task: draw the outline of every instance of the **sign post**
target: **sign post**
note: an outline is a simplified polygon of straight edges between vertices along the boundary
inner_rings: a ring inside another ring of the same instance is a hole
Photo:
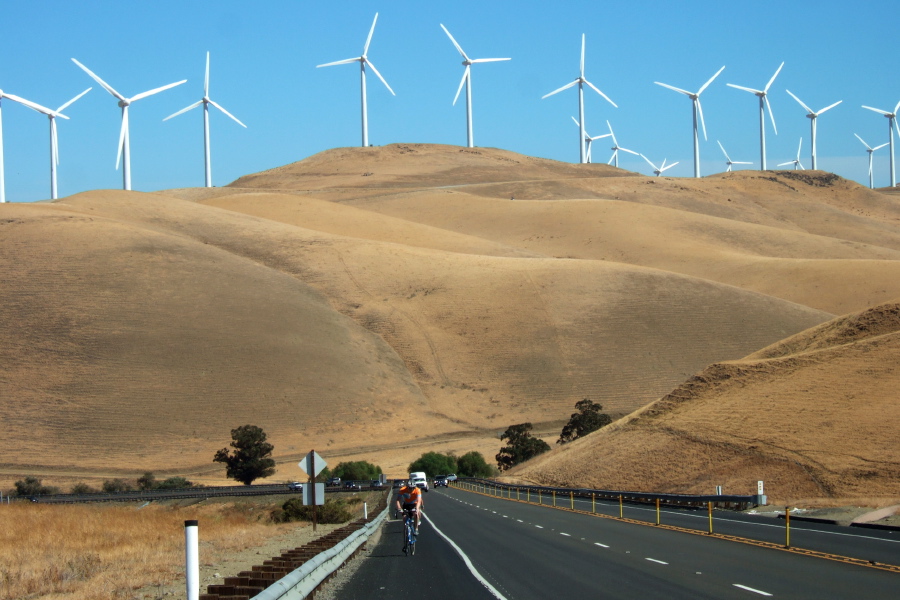
[[[324,503],[324,484],[317,484],[314,480],[326,466],[326,462],[312,449],[298,464],[301,470],[308,474],[309,478],[308,482],[304,487],[304,505],[311,505],[313,508],[313,531],[316,531],[317,523],[317,506]],[[317,493],[320,485],[322,486],[321,490],[322,498],[320,503]]]

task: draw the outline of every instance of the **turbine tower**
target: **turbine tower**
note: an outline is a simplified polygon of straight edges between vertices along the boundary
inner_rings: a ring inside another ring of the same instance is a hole
[[[782,166],[793,165],[795,170],[805,170],[800,160],[800,156],[802,145],[802,136],[799,143],[796,157],[794,160],[778,164],[777,166],[781,167]]]
[[[858,134],[854,134],[863,144],[867,148],[868,158],[868,165],[869,185],[870,189],[874,189],[873,168],[873,153],[879,149],[884,147],[888,145],[888,142],[880,145],[873,148],[868,145]]]
[[[896,184],[895,170],[894,153],[894,138],[893,133],[896,128],[898,136],[900,136],[900,128],[897,127],[896,118],[897,114],[900,109],[900,102],[898,102],[893,112],[889,112],[867,106],[862,107],[881,114],[887,118],[889,123],[890,164],[890,186],[895,188]]]
[[[726,163],[727,167],[726,172],[732,172],[732,165],[736,164],[747,165],[751,165],[753,162],[739,161],[732,161],[719,140],[717,142],[724,155],[726,159]]]
[[[769,89],[785,63],[783,61],[763,90],[758,90],[729,83],[727,85],[734,88],[750,92],[759,97],[760,140],[761,148],[761,170],[767,170],[766,158],[765,135],[765,108],[768,108],[771,119],[774,132],[777,136],[777,129],[771,107],[767,95]]]
[[[50,110],[15,95],[3,92],[0,88],[0,203],[6,203],[5,190],[4,159],[3,155],[2,130],[2,100],[6,98],[13,101],[38,111],[45,110]]]
[[[580,132],[579,138],[580,160],[582,164],[586,162],[585,144],[584,141],[586,134],[584,130],[584,109],[583,86],[587,85],[610,103],[617,108],[617,105],[600,90],[586,79],[584,75],[585,43],[585,36],[583,33],[582,42],[580,68],[580,73],[578,78],[572,82],[558,89],[543,96],[542,99],[546,98],[577,85],[578,85],[579,114]]]
[[[202,99],[195,103],[163,119],[165,121],[196,108],[202,104],[203,108],[204,136],[205,178],[205,187],[212,187],[211,172],[210,146],[209,127],[209,105],[211,104],[246,129],[246,125],[239,120],[217,103],[209,98],[209,52],[207,52],[205,77],[204,82],[204,95]]]
[[[586,154],[587,163],[591,163],[591,152],[592,142],[598,139],[606,138],[611,136],[611,133],[591,137],[586,131],[585,136],[585,142],[587,147]],[[576,125],[580,128],[580,123],[573,116],[572,119]]]
[[[71,60],[112,95],[119,100],[118,104],[122,110],[122,121],[119,138],[116,165],[117,170],[121,158],[123,166],[123,189],[131,191],[130,150],[129,124],[128,111],[129,106],[136,101],[185,83],[188,80],[183,80],[144,92],[138,94],[128,99],[118,92],[103,80],[74,58]]]
[[[653,82],[658,85],[678,92],[687,96],[692,100],[693,112],[693,140],[694,162],[694,177],[699,179],[700,175],[699,142],[698,131],[698,117],[703,130],[705,140],[708,140],[700,100],[700,95],[717,77],[724,70],[725,66],[723,66],[695,93],[690,92],[670,85],[659,82]]]
[[[607,119],[607,124],[614,144],[611,148],[613,151],[613,153],[607,164],[615,163],[614,166],[618,168],[618,154],[619,150],[630,153],[634,155],[638,155],[639,153],[619,146],[616,138],[612,129],[611,125]]]
[[[59,163],[58,138],[56,121],[56,117],[61,117],[65,119],[69,119],[62,111],[93,89],[89,87],[85,90],[55,110],[55,111],[32,103],[28,105],[32,109],[48,117],[50,124],[50,168],[51,190],[51,199],[55,200],[58,198],[57,177],[57,167]]]
[[[378,13],[376,13],[361,56],[319,65],[316,68],[360,62],[362,129],[362,146],[366,148],[369,144],[368,139],[368,130],[366,86],[366,66],[367,64],[392,94],[396,95],[394,92],[367,56],[368,49],[373,35],[378,16]]]
[[[465,83],[466,91],[467,125],[467,146],[471,148],[474,147],[473,132],[472,107],[471,86],[471,65],[477,63],[504,61],[512,60],[509,58],[496,58],[474,59],[469,58],[444,25],[440,24],[441,27],[450,39],[453,44],[463,58],[462,64],[466,67],[453,103],[454,107],[464,85]]]
[[[665,171],[680,163],[676,162],[668,165],[666,165],[666,158],[660,167],[658,167],[642,154],[639,155],[652,167],[654,173],[658,178]]]
[[[817,112],[812,110],[795,95],[788,90],[786,90],[788,94],[796,100],[807,112],[807,117],[811,122],[811,169],[817,170],[817,129],[816,125],[818,116],[841,103],[842,101],[836,102],[822,109]]]

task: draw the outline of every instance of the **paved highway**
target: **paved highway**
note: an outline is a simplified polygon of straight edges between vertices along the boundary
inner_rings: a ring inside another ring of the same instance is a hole
[[[378,545],[350,582],[338,594],[338,598],[385,598],[407,593],[437,598],[498,598],[523,599],[568,596],[578,598],[703,598],[716,599],[769,597],[792,598],[898,598],[900,574],[709,537],[555,510],[452,489],[431,491],[426,498],[426,521],[422,525],[416,557],[403,556],[399,522],[389,523]],[[898,545],[895,540],[874,540],[875,547]],[[861,536],[852,543],[864,547],[868,542]],[[754,524],[736,522],[735,527],[750,527]]]

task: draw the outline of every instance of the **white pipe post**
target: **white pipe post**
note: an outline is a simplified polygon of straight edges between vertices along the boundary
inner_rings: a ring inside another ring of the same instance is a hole
[[[131,190],[130,156],[130,151],[129,128],[127,122],[128,105],[122,106],[123,123],[124,121],[126,124],[123,139],[122,157],[123,163],[123,189],[127,191]]]
[[[186,567],[186,594],[187,600],[199,600],[199,547],[198,524],[198,520],[185,520],[185,545]]]
[[[367,520],[368,520],[367,502],[364,502],[364,519]]]

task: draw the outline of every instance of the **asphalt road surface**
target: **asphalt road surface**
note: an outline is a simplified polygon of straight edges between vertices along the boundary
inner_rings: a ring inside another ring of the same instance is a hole
[[[351,580],[337,594],[338,599],[395,597],[399,594],[426,595],[430,598],[619,598],[714,599],[774,597],[778,598],[893,599],[900,597],[900,574],[730,541],[518,503],[453,489],[429,492],[416,555],[404,557],[400,522],[389,522],[380,541]],[[850,538],[859,551],[889,555],[898,551],[898,540],[868,539],[862,535]],[[750,527],[755,524],[736,521],[723,526]],[[848,546],[846,538],[822,543]],[[826,536],[822,533],[813,533],[816,539]],[[783,543],[783,526],[778,534]],[[677,516],[667,513],[667,520]]]

